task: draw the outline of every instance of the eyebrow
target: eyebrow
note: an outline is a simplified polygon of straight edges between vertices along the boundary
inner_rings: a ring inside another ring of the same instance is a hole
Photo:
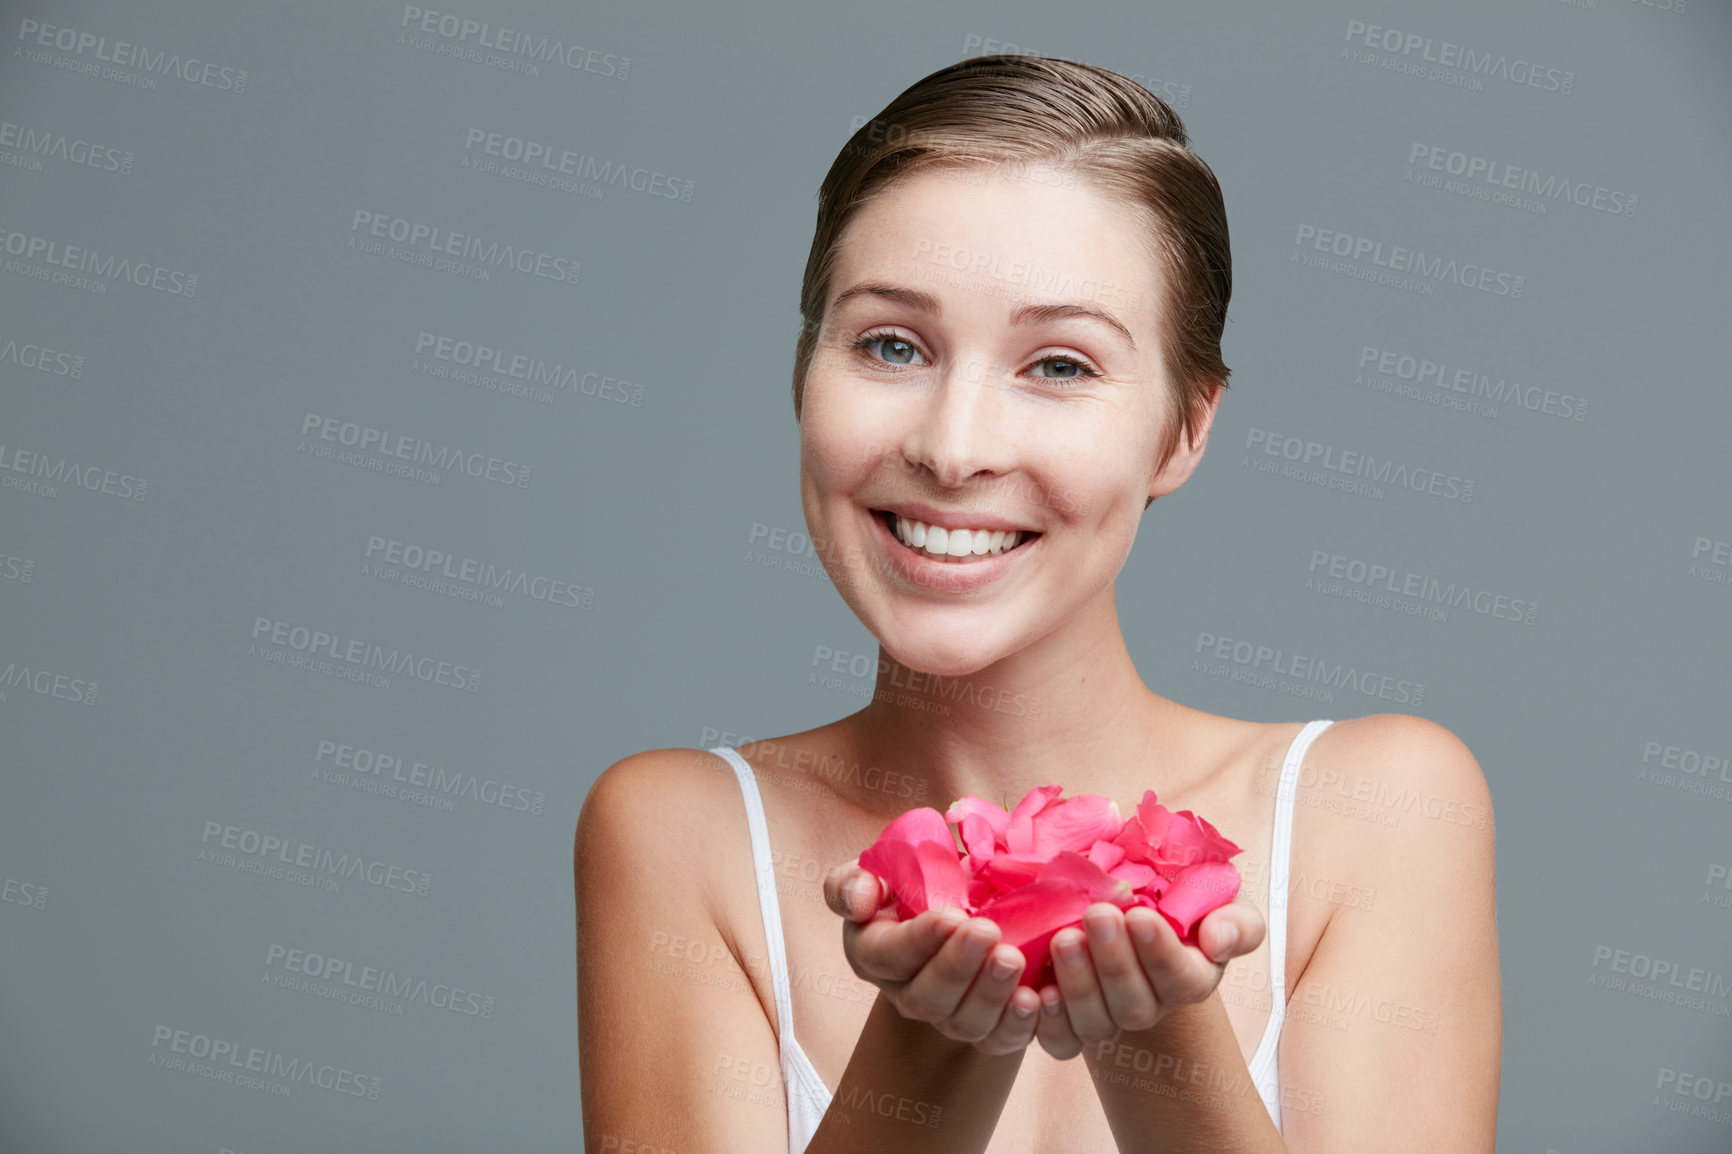
[[[1030,304],[1019,305],[1009,316],[1012,326],[1023,326],[1072,317],[1092,317],[1112,327],[1120,333],[1133,350],[1136,346],[1130,330],[1110,312],[1073,303]],[[938,316],[943,313],[938,299],[929,293],[879,282],[866,282],[847,289],[838,295],[831,306],[836,309],[855,297],[868,296],[894,301],[916,310]]]

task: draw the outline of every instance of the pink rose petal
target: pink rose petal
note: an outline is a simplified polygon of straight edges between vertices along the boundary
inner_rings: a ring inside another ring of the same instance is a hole
[[[1004,840],[1008,849],[1013,852],[1024,853],[1037,851],[1034,840],[1034,817],[1040,812],[1062,792],[1062,786],[1056,783],[1049,786],[1035,787],[1029,791],[1010,813]]]
[[[969,879],[955,848],[948,826],[936,811],[925,807],[905,812],[889,824],[872,847],[860,855],[859,865],[883,878],[897,898],[899,919],[907,919],[927,909],[951,905],[966,908]]]
[[[1157,881],[1166,882],[1152,867],[1139,862],[1125,861],[1106,871],[1112,876],[1127,882],[1135,889],[1140,889]]]
[[[913,844],[923,841],[930,841],[952,847],[956,844],[949,827],[943,816],[930,807],[921,807],[901,813],[885,827],[878,840],[896,840]]]
[[[997,842],[991,822],[980,813],[971,812],[963,815],[958,824],[964,848],[974,861],[974,869],[978,873],[979,866],[997,854]]]
[[[1047,973],[1046,983],[1051,981],[1049,959],[1050,938],[1061,928],[1079,923],[1091,900],[1081,886],[1069,879],[1056,877],[1036,882],[999,896],[975,912],[999,925],[1003,941],[1018,948],[1025,955],[1026,965],[1019,983],[1039,989],[1038,980],[1043,972]]]
[[[946,856],[943,848],[930,841],[911,846],[901,841],[888,841],[875,846],[860,856],[860,865],[884,879],[897,899],[899,920],[905,920],[929,909],[952,905],[966,909],[968,881],[954,855]]]
[[[987,822],[995,842],[1004,843],[1010,815],[1004,808],[972,795],[966,795],[951,804],[945,816],[948,822],[959,823],[969,814],[974,814]]]
[[[1093,863],[1105,870],[1111,870],[1126,857],[1126,849],[1108,840],[1097,840],[1089,849],[1086,855]]]
[[[1010,890],[1037,881],[1048,860],[1043,855],[1028,853],[999,853],[977,868],[976,876],[990,882],[1000,890]]]
[[[1158,899],[1157,910],[1166,916],[1182,939],[1190,943],[1193,926],[1211,911],[1232,901],[1240,888],[1240,878],[1236,869],[1226,862],[1206,862],[1181,869],[1171,885]]]
[[[1080,854],[1069,850],[1057,853],[1043,869],[1039,880],[1063,879],[1070,882],[1082,889],[1090,904],[1099,901],[1111,902],[1123,908],[1133,900],[1134,887],[1102,870]]]
[[[1066,850],[1085,852],[1095,841],[1116,835],[1124,823],[1112,799],[1098,795],[1078,795],[1054,801],[1035,814],[1031,822],[1034,852],[1050,855]]]
[[[1170,815],[1165,838],[1156,852],[1162,865],[1185,866],[1208,862],[1223,862],[1229,857],[1240,852],[1240,848],[1220,835],[1207,821],[1186,810]]]
[[[1058,930],[1080,925],[1083,912],[1096,901],[1109,901],[1124,910],[1140,904],[1158,911],[1190,945],[1198,922],[1210,911],[1233,900],[1240,886],[1240,875],[1227,859],[1243,851],[1193,811],[1170,812],[1149,789],[1130,818],[1121,819],[1112,800],[1093,794],[1064,798],[1057,783],[1030,789],[1011,811],[971,795],[956,800],[943,815],[930,808],[912,809],[894,819],[860,859],[861,865],[883,877],[896,897],[898,916],[905,919],[930,908],[951,905],[998,923],[1004,940],[1022,950],[1028,963],[1019,983],[1036,988],[1054,981],[1049,941]]]

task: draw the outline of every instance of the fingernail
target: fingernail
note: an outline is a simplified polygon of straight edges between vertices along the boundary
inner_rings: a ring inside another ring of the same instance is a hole
[[[1221,942],[1216,951],[1214,960],[1218,962],[1226,961],[1230,956],[1239,939],[1239,934],[1236,926],[1228,924],[1220,934]]]
[[[991,964],[991,972],[993,976],[1001,980],[1008,978],[1017,972],[1018,968],[1017,964],[1012,958],[1002,955],[998,955]]]
[[[965,953],[969,958],[978,959],[984,957],[993,944],[989,936],[976,930],[975,932],[965,932],[963,947]]]
[[[1059,956],[1061,961],[1068,965],[1075,965],[1080,963],[1082,959],[1081,943],[1076,940],[1067,938],[1060,942],[1055,942],[1054,947]]]
[[[1060,1013],[1062,1008],[1062,1000],[1060,996],[1055,993],[1053,997],[1049,999],[1043,996],[1042,999],[1042,1006],[1045,1013],[1050,1016],[1054,1016]]]
[[[1102,944],[1109,944],[1116,939],[1118,931],[1118,925],[1116,920],[1109,916],[1101,916],[1088,923],[1090,937]]]
[[[844,903],[847,908],[852,909],[857,905],[864,894],[865,883],[863,879],[856,877],[847,884],[844,889]]]
[[[1126,919],[1131,935],[1140,943],[1146,945],[1154,944],[1157,936],[1156,918],[1150,918]]]
[[[1033,1015],[1035,1009],[1019,1001],[1012,1002],[1012,1008],[1017,1017],[1025,1019]]]

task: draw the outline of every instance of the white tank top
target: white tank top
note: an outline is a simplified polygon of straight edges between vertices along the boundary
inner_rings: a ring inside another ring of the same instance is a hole
[[[791,988],[766,820],[753,769],[733,748],[723,746],[708,750],[730,762],[740,783],[748,818],[761,913],[763,918],[778,1019],[779,1062],[788,1104],[789,1154],[803,1154],[833,1098],[797,1041],[793,1029]],[[1293,804],[1301,763],[1309,744],[1333,721],[1312,720],[1297,734],[1289,748],[1276,793],[1276,807],[1269,876],[1269,987],[1272,993],[1270,1016],[1259,1046],[1248,1065],[1249,1074],[1279,1133],[1281,1129],[1277,1049],[1285,1014],[1286,915]]]

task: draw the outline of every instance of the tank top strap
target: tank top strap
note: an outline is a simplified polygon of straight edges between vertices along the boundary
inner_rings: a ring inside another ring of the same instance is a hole
[[[1276,812],[1271,854],[1270,882],[1271,928],[1270,980],[1272,989],[1285,992],[1285,947],[1293,815],[1298,780],[1304,756],[1313,740],[1332,724],[1332,720],[1313,720],[1304,727],[1290,744],[1276,796]]]
[[[1276,808],[1270,858],[1268,895],[1269,915],[1269,987],[1271,994],[1270,1016],[1262,1042],[1251,1063],[1252,1075],[1257,1076],[1273,1059],[1285,1013],[1286,993],[1285,970],[1288,901],[1293,813],[1298,781],[1304,757],[1312,741],[1332,724],[1332,720],[1321,719],[1308,722],[1294,738],[1288,749],[1276,792]]]
[[[760,908],[765,930],[766,946],[777,1012],[778,1045],[786,1052],[792,1033],[792,1001],[783,930],[775,884],[774,867],[760,792],[751,765],[732,748],[723,746],[708,749],[729,762],[739,781],[747,814]]]

